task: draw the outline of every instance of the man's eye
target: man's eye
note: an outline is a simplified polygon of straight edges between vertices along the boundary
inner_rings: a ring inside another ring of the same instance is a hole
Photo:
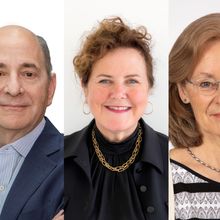
[[[23,75],[25,78],[34,78],[35,74],[32,72],[24,72]]]
[[[0,77],[7,75],[4,73],[4,72],[0,72]]]
[[[27,77],[32,77],[33,75],[33,73],[29,72],[27,73],[26,74]]]

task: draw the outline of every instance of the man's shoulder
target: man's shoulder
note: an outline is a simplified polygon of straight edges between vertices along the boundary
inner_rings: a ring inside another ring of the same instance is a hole
[[[64,137],[52,123],[48,118],[44,118],[46,119],[46,123],[44,128],[42,132],[36,141],[33,147],[33,151],[36,147],[39,152],[41,151],[45,154],[50,155],[56,152],[58,154],[62,154],[64,146]]]
[[[47,139],[51,138],[53,139],[54,138],[58,139],[63,142],[64,138],[64,135],[59,132],[58,130],[51,121],[47,118],[44,119],[46,119],[46,123],[44,128],[42,132],[42,135],[45,135],[45,138],[49,138]]]

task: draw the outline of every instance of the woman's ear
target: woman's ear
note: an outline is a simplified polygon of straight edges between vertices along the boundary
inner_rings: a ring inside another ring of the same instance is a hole
[[[85,98],[86,103],[87,102],[88,90],[87,84],[86,86],[85,83],[84,84],[81,80],[81,85]]]
[[[186,87],[185,84],[182,84],[178,83],[177,86],[178,88],[178,92],[181,99],[183,103],[188,104],[190,101],[188,92]]]

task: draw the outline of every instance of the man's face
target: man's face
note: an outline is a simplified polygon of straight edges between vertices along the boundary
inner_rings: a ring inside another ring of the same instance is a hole
[[[44,115],[47,106],[51,104],[53,95],[55,88],[55,76],[54,74],[50,80],[46,72],[44,58],[42,51],[37,39],[33,34],[22,28],[4,28],[0,29],[0,133],[11,132],[19,133],[20,137],[32,130],[42,119]]]

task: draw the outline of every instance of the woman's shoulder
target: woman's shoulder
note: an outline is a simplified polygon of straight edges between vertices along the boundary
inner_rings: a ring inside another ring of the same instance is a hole
[[[160,132],[156,131],[155,132],[160,142],[164,144],[168,147],[168,136]]]
[[[64,136],[64,143],[65,149],[68,149],[69,147],[73,147],[78,141],[80,139],[84,132],[82,131],[85,129],[82,129],[82,130],[75,132],[71,134],[67,135]]]
[[[176,148],[171,149],[169,155],[170,155],[170,159],[177,161],[181,163],[186,164],[188,163],[188,155],[186,149],[187,148],[178,148],[174,147]]]
[[[94,121],[93,121],[89,123],[90,124],[86,126],[82,128],[82,129],[72,133],[64,136],[64,144],[67,145],[70,143],[75,142],[79,139],[86,139],[84,138],[88,135],[89,131],[93,125],[94,123]]]
[[[182,170],[180,171],[187,169],[185,168],[189,168],[188,167],[187,155],[185,155],[186,149],[184,148],[172,148],[169,153],[170,160],[172,169],[171,168],[172,172],[174,167],[175,168],[178,170]]]
[[[149,136],[154,136],[161,142],[165,143],[167,146],[168,142],[168,136],[158,131],[157,131],[154,129],[149,125],[142,119],[141,118],[141,122],[144,129]]]
[[[143,125],[145,141],[146,145],[153,146],[154,146],[155,151],[157,149],[161,154],[164,159],[165,163],[167,162],[168,154],[168,137],[164,134],[160,132],[155,130],[150,126],[143,120],[140,121],[144,124]]]
[[[71,134],[65,136],[64,139],[64,152],[65,158],[73,155],[77,150],[79,146],[86,146],[88,137],[88,126],[87,126],[82,129]]]
[[[187,172],[194,173],[194,170],[196,170],[197,164],[190,156],[186,148],[173,148],[175,149],[171,149],[169,153],[171,164],[171,166],[179,167],[181,171],[183,169],[187,171]]]
[[[86,128],[84,128],[80,130],[72,133],[64,136],[64,140],[66,144],[67,143],[73,140],[74,140],[80,136],[82,135],[80,134],[84,132],[82,131]]]

